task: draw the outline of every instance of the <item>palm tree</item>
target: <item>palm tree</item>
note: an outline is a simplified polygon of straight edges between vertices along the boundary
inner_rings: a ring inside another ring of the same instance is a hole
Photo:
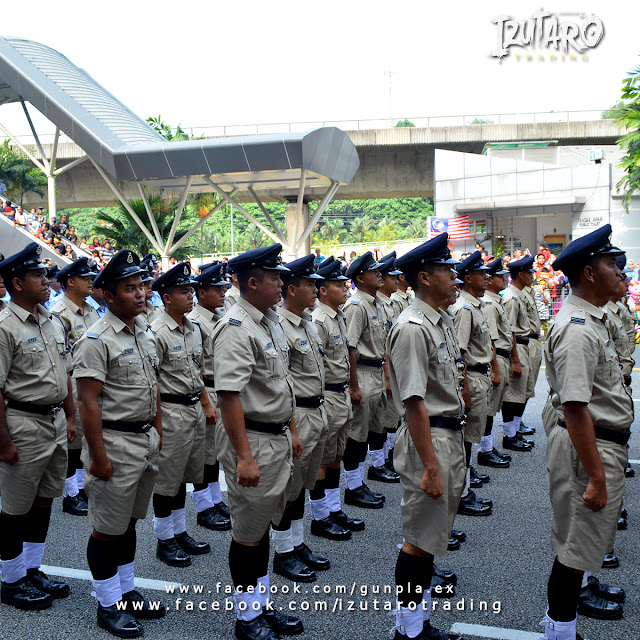
[[[356,217],[351,224],[350,230],[350,234],[355,242],[365,242],[367,235],[373,228],[373,217],[366,215],[362,216]]]
[[[254,249],[262,247],[266,242],[264,233],[257,227],[253,224],[249,224],[241,237],[241,241],[250,249]]]
[[[12,201],[17,202],[22,206],[25,194],[31,192],[36,193],[39,197],[44,197],[44,188],[47,184],[47,179],[44,173],[38,168],[34,168],[30,161],[25,157],[15,153],[9,144],[9,140],[5,140],[0,146],[0,176],[7,186],[7,192]]]
[[[330,242],[338,242],[343,230],[343,225],[341,221],[336,219],[328,219],[321,227],[318,233],[318,235],[322,240]]]

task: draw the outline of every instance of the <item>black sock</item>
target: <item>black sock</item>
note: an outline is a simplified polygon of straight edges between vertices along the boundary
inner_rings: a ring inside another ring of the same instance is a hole
[[[297,498],[292,502],[289,510],[290,514],[291,520],[301,520],[304,518],[305,496],[305,490],[303,489]]]
[[[24,518],[12,518],[3,513],[0,513],[0,559],[5,561],[15,559],[22,553],[23,545],[24,526],[25,522]]]
[[[472,443],[464,441],[464,444],[465,454],[466,465],[467,469],[470,465],[472,448]]]
[[[368,442],[369,448],[373,451],[382,450],[386,441],[386,433],[377,433],[369,432],[368,438]]]
[[[401,550],[398,556],[395,569],[395,579],[398,590],[398,600],[400,605],[404,607],[411,607],[414,603],[417,608],[422,601],[424,590],[430,587],[433,568],[433,556],[424,557],[411,555]]]
[[[484,437],[489,436],[492,434],[493,424],[493,416],[487,416],[486,426],[485,428]]]
[[[270,535],[268,530],[261,540],[259,545],[260,555],[258,567],[258,577],[262,577],[268,574],[268,567],[270,551]]]
[[[171,509],[172,511],[184,508],[186,503],[186,483],[181,484],[177,494],[173,497],[172,502]]]
[[[119,546],[117,564],[120,566],[128,564],[134,561],[136,548],[136,542],[137,538],[135,528],[131,528],[125,532],[122,536],[119,537]]]
[[[568,622],[572,621],[576,618],[580,592],[582,583],[583,573],[581,572],[576,573],[560,563],[557,556],[554,561],[548,583],[547,593],[549,612],[549,617],[553,620],[559,622]]]
[[[80,460],[81,450],[77,449],[73,450],[69,450],[68,453],[67,473],[66,477],[70,478],[75,475],[76,470],[83,468]]]
[[[508,402],[504,401],[502,407],[502,414],[503,422],[507,423],[513,421],[515,416],[517,415],[516,412],[519,405],[516,403]]]
[[[325,489],[339,488],[340,474],[340,468],[327,468],[325,472]]]
[[[24,521],[24,542],[39,543],[44,543],[48,532],[51,510],[51,505],[44,507],[38,507],[32,506]]]
[[[316,480],[315,487],[309,491],[311,501],[312,500],[320,500],[325,497],[326,479],[326,475],[324,480]]]
[[[232,580],[235,587],[240,590],[245,591],[251,586],[256,587],[258,578],[267,572],[258,575],[260,562],[261,550],[259,546],[247,546],[239,543],[232,539],[229,552],[229,566]]]
[[[343,463],[345,471],[351,471],[357,469],[361,461],[364,462],[367,452],[367,442],[359,442],[352,439],[348,438],[343,458]]]
[[[87,558],[90,570],[94,580],[105,580],[111,578],[117,574],[118,558],[118,550],[120,545],[120,541],[116,539],[107,541],[98,539],[91,536],[87,546]]]
[[[167,517],[171,515],[173,500],[175,499],[171,496],[166,496],[154,493],[153,496],[153,503],[154,515],[159,518]]]

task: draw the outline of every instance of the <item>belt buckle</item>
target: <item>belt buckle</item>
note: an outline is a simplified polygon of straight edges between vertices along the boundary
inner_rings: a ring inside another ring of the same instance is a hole
[[[190,394],[189,397],[190,402],[193,404],[195,404],[199,399],[198,394]]]
[[[324,397],[322,396],[320,397],[319,398],[319,406],[322,406],[324,403]]]
[[[148,433],[153,426],[153,423],[148,423],[144,425],[142,429],[142,433]]]

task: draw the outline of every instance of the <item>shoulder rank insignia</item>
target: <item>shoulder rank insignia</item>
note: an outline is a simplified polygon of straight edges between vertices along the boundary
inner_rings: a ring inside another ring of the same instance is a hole
[[[314,322],[319,325],[322,326],[324,326],[324,322],[322,320],[316,319],[315,318]]]
[[[470,304],[466,304],[466,302],[463,306],[463,308],[470,310],[472,310],[472,306]]]
[[[86,332],[86,336],[89,338],[96,339],[99,337],[99,334],[92,332]]]
[[[241,326],[242,322],[242,320],[235,318],[230,318],[228,322],[229,322],[229,324],[236,326]]]
[[[585,323],[585,318],[575,317],[571,317],[570,323],[571,322],[572,323],[584,325]]]
[[[409,322],[421,325],[423,324],[423,319],[417,316],[412,316],[409,318]]]

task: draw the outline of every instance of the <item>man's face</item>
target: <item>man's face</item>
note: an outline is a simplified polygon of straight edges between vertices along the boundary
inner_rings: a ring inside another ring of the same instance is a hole
[[[441,264],[435,264],[433,267],[433,274],[428,274],[432,292],[434,297],[443,301],[450,298],[455,298],[457,291],[456,282],[456,275],[449,265]]]
[[[296,297],[300,304],[307,308],[314,306],[317,296],[317,288],[313,279],[306,278],[302,278],[299,285],[295,288],[296,292]]]
[[[524,271],[526,272],[522,272],[522,276],[523,282],[525,286],[531,286],[531,285],[533,281],[534,274],[529,271]]]
[[[162,296],[164,303],[178,314],[188,314],[193,308],[193,288],[189,285],[170,287]]]
[[[398,289],[398,276],[385,275],[383,278],[383,290],[389,295],[396,292]]]
[[[358,276],[365,288],[370,289],[380,289],[383,285],[383,279],[382,275],[378,269],[366,271]]]
[[[14,281],[14,287],[17,282],[16,291],[19,291],[19,296],[29,305],[43,304],[49,300],[50,294],[49,282],[45,274],[45,269],[39,269],[37,270],[30,270],[26,271],[23,279]]]
[[[282,298],[281,291],[283,283],[277,270],[269,270],[263,269],[262,272],[263,276],[261,282],[256,278],[250,278],[250,282],[255,279],[255,284],[256,288],[259,293],[261,301],[263,301],[265,305],[272,306],[278,304]]]
[[[594,266],[593,270],[594,278],[594,286],[603,297],[610,297],[619,295],[622,274],[615,261],[615,257],[606,255],[600,258]]]
[[[487,288],[491,290],[498,293],[506,288],[507,281],[505,275],[495,275],[488,279]]]
[[[3,281],[2,276],[0,276],[0,298],[2,298],[7,295],[7,291]]]
[[[145,294],[145,300],[147,301],[151,299],[153,295],[153,291],[151,287],[153,281],[145,281],[143,283]]]
[[[87,275],[85,276],[73,276],[69,278],[68,283],[72,283],[73,289],[79,296],[86,297],[90,295],[93,291],[92,276]]]
[[[619,286],[617,297],[622,298],[628,294],[628,287],[629,283],[628,279],[627,274],[622,274],[621,280]],[[0,297],[2,297],[1,292]]]
[[[223,307],[225,300],[225,295],[228,288],[226,285],[208,285],[210,286],[198,289],[198,301],[201,305],[210,310]]]
[[[473,271],[465,276],[465,281],[466,283],[465,288],[469,290],[470,293],[481,296],[486,291],[488,279],[487,279],[485,271]]]
[[[145,300],[144,287],[141,281],[140,275],[133,275],[116,282],[115,291],[104,291],[104,297],[109,307],[118,317],[127,318],[132,318],[138,315],[143,311]]]
[[[537,263],[540,265],[544,265],[545,261],[545,259],[544,255],[538,255],[536,259],[537,259]]]

